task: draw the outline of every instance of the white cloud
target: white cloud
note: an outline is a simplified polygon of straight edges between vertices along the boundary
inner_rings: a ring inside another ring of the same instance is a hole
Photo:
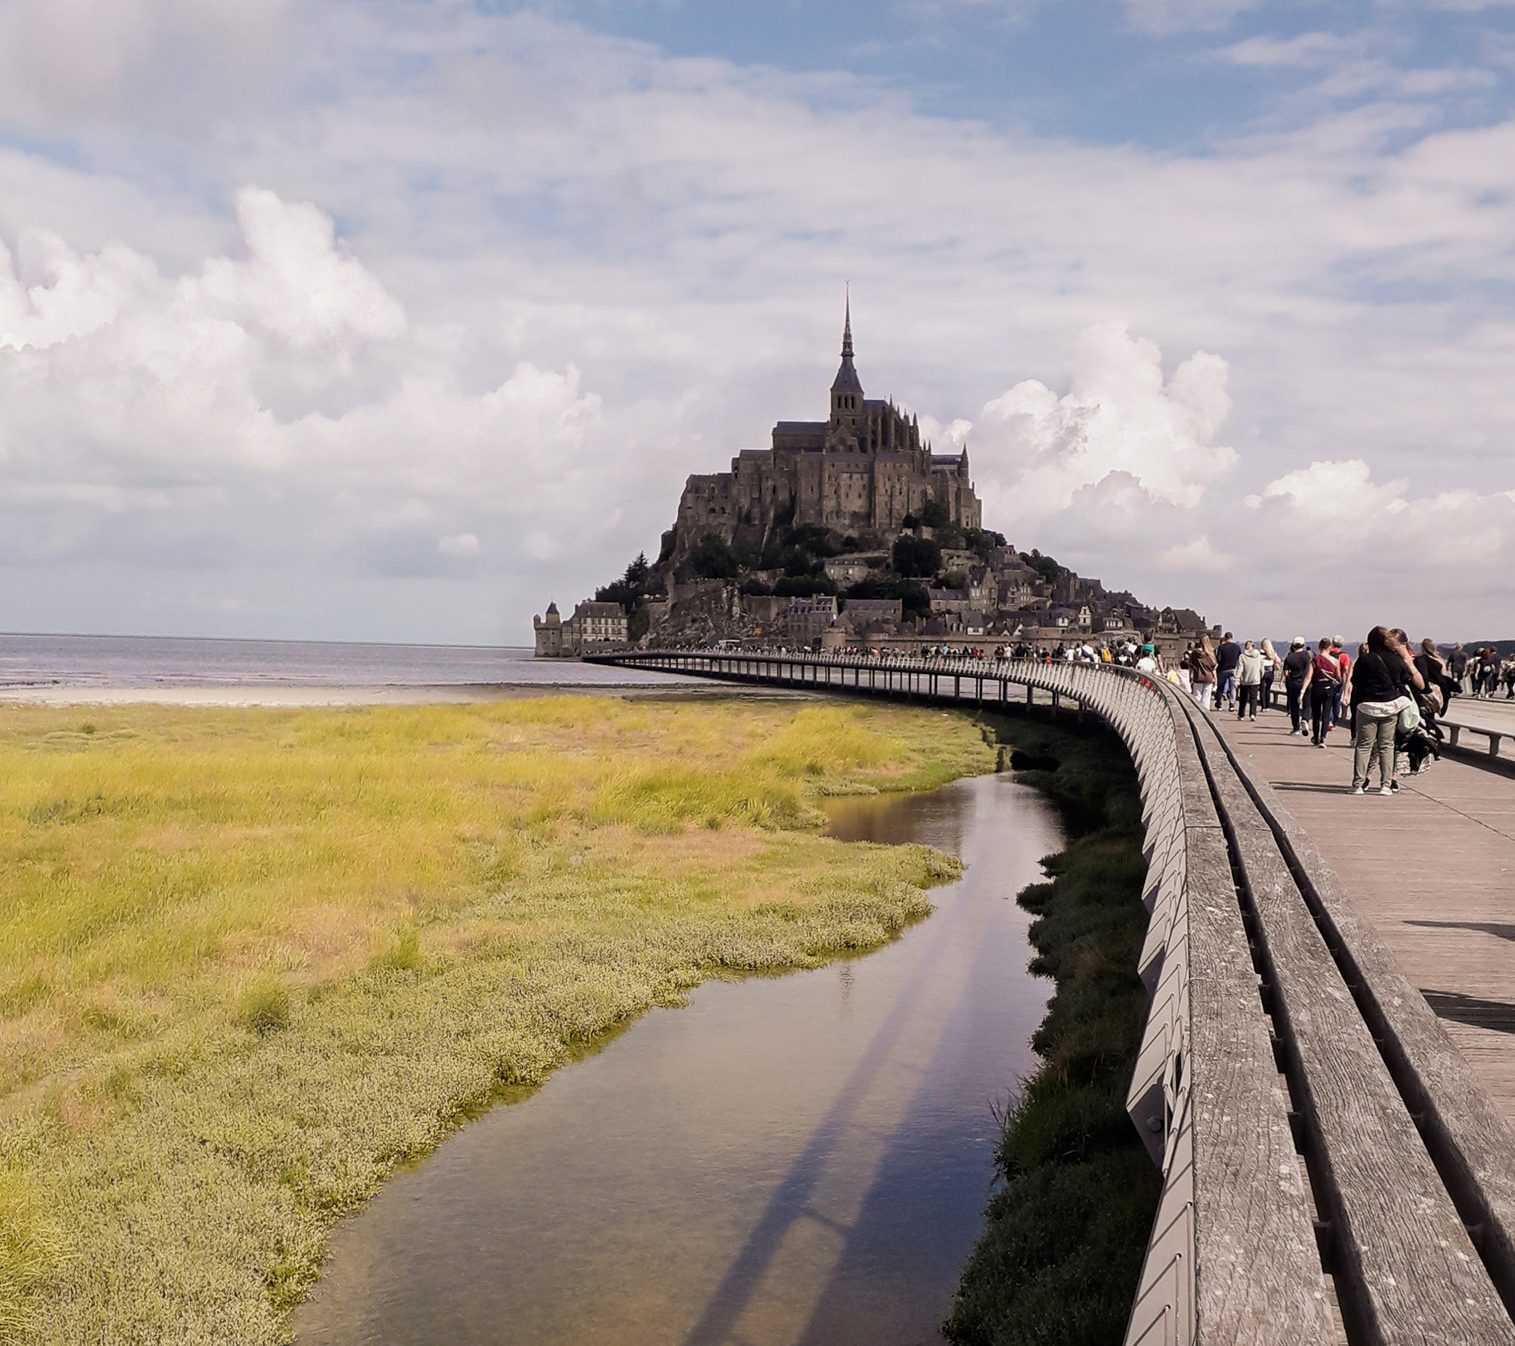
[[[300,351],[340,348],[349,338],[385,339],[400,336],[406,324],[402,307],[365,268],[339,245],[331,218],[310,203],[286,203],[268,189],[247,186],[236,194],[236,214],[249,256],[241,260],[219,257],[207,260],[199,276],[181,283],[177,301],[191,313],[224,313],[236,320],[249,320]]]
[[[477,556],[482,548],[479,539],[475,534],[465,532],[439,538],[437,545],[438,550],[445,555],[457,557]]]
[[[1467,490],[1442,491],[1420,496],[1410,495],[1405,479],[1376,483],[1367,463],[1360,459],[1316,461],[1270,482],[1261,493],[1246,497],[1245,505],[1259,514],[1265,529],[1296,556],[1315,562],[1324,559],[1343,562],[1347,584],[1393,571],[1424,575],[1449,571],[1462,572],[1471,563],[1515,563],[1515,489],[1483,493]]]
[[[53,133],[73,120],[105,120],[120,114],[166,113],[206,95],[220,99],[257,78],[276,55],[291,0],[21,0],[7,0],[0,8],[0,120],[44,127]],[[178,128],[180,134],[193,134],[193,123]]]
[[[1233,64],[1262,69],[1314,69],[1334,63],[1345,56],[1359,54],[1361,42],[1330,33],[1314,31],[1283,38],[1265,34],[1253,36],[1221,49],[1219,55]]]
[[[1224,573],[1234,569],[1237,558],[1233,555],[1217,551],[1207,535],[1201,535],[1191,541],[1166,548],[1156,556],[1157,567],[1166,571],[1185,573],[1199,572]]]
[[[1223,29],[1244,12],[1254,7],[1258,0],[1121,0],[1132,26],[1153,33],[1170,33],[1195,30],[1205,31]]]
[[[1236,464],[1235,451],[1213,441],[1230,409],[1226,361],[1203,351],[1190,356],[1165,382],[1160,351],[1154,343],[1133,336],[1123,324],[1106,323],[1084,330],[1075,346],[1070,391],[1060,396],[1038,380],[1023,381],[985,405],[971,435],[971,446],[989,449],[977,457],[998,504],[1022,519],[1034,519],[1070,507],[1077,492],[1116,477],[1126,480],[1152,500],[1187,508],[1198,506],[1208,489]]]
[[[618,473],[587,477],[568,460],[599,427],[599,400],[582,389],[578,369],[550,370],[523,361],[479,390],[460,385],[447,339],[408,327],[402,308],[374,274],[344,249],[324,212],[249,188],[236,196],[243,256],[211,256],[187,277],[163,277],[150,260],[119,244],[85,255],[54,236],[29,235],[0,259],[0,456],[6,461],[7,489],[0,499],[0,561],[58,560],[116,549],[119,557],[214,567],[240,555],[271,567],[343,563],[391,574],[433,574],[438,556],[453,561],[481,556],[480,527],[508,535],[513,517],[578,538],[581,510],[612,514]],[[154,514],[151,531],[136,520]]]

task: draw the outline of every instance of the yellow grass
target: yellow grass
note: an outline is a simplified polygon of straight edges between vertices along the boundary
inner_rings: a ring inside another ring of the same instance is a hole
[[[238,1343],[285,1341],[289,1308],[310,1288],[332,1223],[370,1195],[395,1164],[428,1150],[503,1083],[533,1084],[585,1042],[718,971],[812,965],[839,951],[877,944],[929,909],[921,890],[953,871],[953,861],[922,847],[847,846],[817,835],[816,794],[927,787],[993,765],[993,753],[970,721],[920,709],[781,703],[641,701],[558,697],[482,706],[308,710],[0,707],[0,1344]]]

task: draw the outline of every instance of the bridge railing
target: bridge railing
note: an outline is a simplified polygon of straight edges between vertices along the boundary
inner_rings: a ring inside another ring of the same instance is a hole
[[[1323,862],[1271,794],[1248,776],[1211,721],[1176,686],[1117,665],[752,651],[651,651],[597,659],[729,680],[994,707],[1036,695],[1098,715],[1121,737],[1135,764],[1141,791],[1149,927],[1137,968],[1151,996],[1150,1012],[1128,1094],[1127,1109],[1163,1174],[1162,1192],[1128,1329],[1127,1344],[1188,1343],[1515,1343],[1515,1142],[1416,991],[1405,982],[1373,931],[1352,912]]]

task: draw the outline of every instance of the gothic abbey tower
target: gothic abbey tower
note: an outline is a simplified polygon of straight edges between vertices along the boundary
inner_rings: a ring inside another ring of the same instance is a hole
[[[679,504],[671,557],[675,562],[711,533],[738,547],[760,548],[773,529],[788,525],[821,527],[866,545],[887,544],[900,530],[907,514],[919,518],[929,501],[936,501],[950,521],[968,530],[981,528],[981,507],[970,478],[968,452],[939,456],[921,438],[917,422],[887,400],[866,398],[854,364],[849,298],[846,308],[840,366],[831,387],[829,417],[824,421],[779,421],[772,430],[771,449],[741,449],[728,472],[690,475]]]

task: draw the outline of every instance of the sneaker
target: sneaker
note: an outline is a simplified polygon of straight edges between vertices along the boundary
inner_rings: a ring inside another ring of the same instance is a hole
[[[1255,722],[1257,719],[1257,715],[1253,714],[1248,717],[1250,721]]]
[[[1324,749],[1327,746],[1324,740],[1318,740],[1313,744],[1318,748]]]
[[[1354,795],[1360,796],[1366,793],[1365,787],[1362,785],[1353,785],[1351,789],[1350,793]]]
[[[1392,787],[1381,787],[1379,791],[1380,795],[1385,796],[1391,796],[1397,791]]]

